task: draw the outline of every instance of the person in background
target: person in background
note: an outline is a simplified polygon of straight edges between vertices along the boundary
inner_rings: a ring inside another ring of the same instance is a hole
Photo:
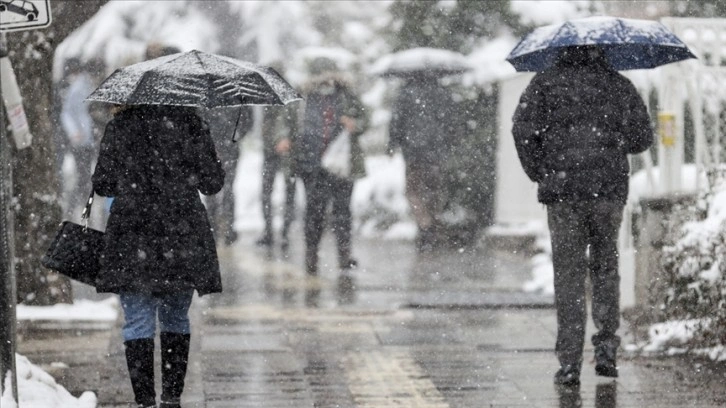
[[[627,155],[645,151],[653,142],[652,124],[644,103],[633,84],[609,65],[602,49],[596,46],[563,47],[556,62],[551,68],[536,74],[522,95],[514,115],[512,132],[520,161],[528,177],[538,184],[538,200],[547,206],[548,224],[551,233],[557,324],[556,354],[561,365],[554,378],[555,384],[572,385],[579,384],[586,322],[585,280],[589,273],[592,286],[592,317],[598,332],[591,337],[595,352],[595,373],[600,376],[618,377],[616,355],[621,339],[616,333],[619,326],[619,283],[617,238],[628,194],[630,169]]]
[[[108,124],[101,142],[98,160],[92,179],[96,194],[113,198],[105,234],[105,245],[96,287],[98,292],[111,292],[119,295],[125,319],[122,331],[129,376],[138,407],[157,407],[154,380],[154,350],[157,319],[159,323],[161,351],[161,408],[179,408],[187,369],[191,330],[188,313],[195,289],[199,296],[222,291],[221,278],[214,236],[199,194],[214,195],[223,188],[225,175],[206,124],[193,108],[167,106],[141,105],[117,107],[112,120]]]
[[[321,57],[312,61],[309,68],[311,78],[304,91],[303,128],[295,139],[293,146],[296,173],[303,181],[306,193],[306,206],[304,231],[306,248],[305,253],[305,267],[308,275],[313,276],[318,274],[318,252],[325,225],[325,217],[328,205],[332,203],[332,221],[331,226],[336,238],[339,267],[343,273],[358,265],[356,260],[351,256],[351,238],[352,218],[350,204],[355,179],[365,176],[364,158],[359,142],[360,135],[367,129],[368,119],[362,103],[349,84],[343,78],[334,61]],[[322,166],[322,157],[326,149],[336,137],[340,136],[345,129],[350,135],[350,177],[344,178],[333,175]]]
[[[419,252],[429,251],[437,247],[441,226],[437,217],[444,211],[448,193],[445,187],[444,167],[447,159],[447,138],[458,137],[456,127],[461,125],[461,120],[452,108],[455,104],[450,91],[440,84],[439,79],[435,74],[422,71],[411,75],[402,85],[392,108],[392,117],[389,126],[389,154],[393,154],[396,148],[400,147],[405,161],[406,195],[419,231],[416,240],[416,247]]]
[[[199,113],[209,122],[210,132],[226,175],[227,175],[223,189],[218,195],[207,197],[206,206],[214,229],[225,245],[229,246],[235,243],[238,237],[237,232],[234,228],[235,216],[235,206],[234,181],[236,177],[241,148],[238,142],[249,132],[253,125],[253,112],[251,107],[247,106],[236,108],[218,108],[210,110],[205,110]]]
[[[58,161],[58,169],[61,170],[64,159],[69,153],[72,157],[75,165],[76,183],[70,188],[64,188],[70,195],[65,212],[69,219],[80,220],[80,214],[90,187],[92,164],[95,155],[94,132],[94,122],[89,112],[89,106],[84,99],[93,91],[94,85],[92,77],[84,68],[78,58],[70,58],[66,63],[66,77],[67,87],[61,91],[61,102],[60,121],[63,135],[57,147]],[[62,179],[67,181],[68,179],[64,177]]]
[[[262,184],[261,196],[264,225],[263,235],[256,241],[257,245],[271,248],[274,243],[272,194],[275,180],[279,170],[282,170],[284,182],[285,198],[283,214],[283,222],[280,240],[280,246],[283,253],[287,253],[289,246],[289,229],[295,217],[295,204],[296,182],[295,175],[293,170],[291,154],[292,139],[297,132],[298,114],[298,104],[290,104],[283,107],[275,106],[265,107],[263,113],[262,129],[263,151]]]

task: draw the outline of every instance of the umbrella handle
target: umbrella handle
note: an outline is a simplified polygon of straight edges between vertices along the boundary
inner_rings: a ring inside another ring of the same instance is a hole
[[[235,143],[237,142],[236,135],[237,137],[237,131],[240,120],[241,115],[242,111],[242,106],[240,106],[237,117],[235,127],[233,131],[232,138],[232,142]]]

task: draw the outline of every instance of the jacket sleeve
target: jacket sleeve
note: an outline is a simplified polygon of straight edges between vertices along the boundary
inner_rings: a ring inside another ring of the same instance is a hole
[[[404,113],[407,109],[403,96],[400,94],[395,103],[391,112],[391,117],[388,130],[388,150],[390,151],[402,146],[402,140],[404,139],[405,117]]]
[[[98,195],[109,197],[117,196],[118,174],[121,165],[118,161],[118,155],[115,145],[117,141],[115,136],[117,128],[113,119],[107,126],[101,141],[99,155],[95,169],[92,178],[92,184],[95,191]]]
[[[653,144],[654,132],[651,120],[644,102],[634,86],[629,80],[625,79],[624,85],[625,93],[623,100],[626,105],[624,111],[622,120],[623,130],[626,141],[626,152],[630,154],[634,154],[642,152],[646,150]]]
[[[369,116],[364,105],[361,101],[349,88],[345,93],[346,97],[346,106],[344,114],[355,119],[356,122],[355,131],[350,135],[354,137],[359,136],[367,130],[369,125]]]
[[[196,187],[203,195],[211,195],[215,194],[221,190],[224,184],[225,173],[223,169],[222,164],[217,155],[213,141],[211,137],[208,125],[200,119],[192,128],[192,132],[196,133],[191,151],[189,153],[196,156]]]
[[[535,182],[540,182],[542,178],[540,167],[542,159],[542,135],[546,131],[544,105],[544,90],[539,85],[535,76],[522,95],[514,114],[512,132],[516,148],[522,167],[529,178]]]

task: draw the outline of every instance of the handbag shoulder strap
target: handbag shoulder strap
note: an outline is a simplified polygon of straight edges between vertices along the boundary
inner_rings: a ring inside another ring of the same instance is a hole
[[[89,197],[81,215],[81,219],[85,221],[86,226],[87,228],[88,221],[89,216],[90,218],[91,209],[94,199],[94,195],[95,191],[92,187]]]

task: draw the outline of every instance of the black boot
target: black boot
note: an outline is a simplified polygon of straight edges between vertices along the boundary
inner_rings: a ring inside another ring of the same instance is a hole
[[[160,408],[180,408],[180,398],[183,391],[188,362],[188,358],[190,343],[190,335],[167,332],[160,333],[161,345],[162,367],[162,392]]]
[[[306,256],[305,263],[306,271],[308,276],[317,276],[318,272],[318,256],[317,251],[306,250]]]
[[[595,371],[598,376],[610,377],[614,378],[618,377],[618,370],[616,360],[617,354],[617,350],[620,344],[620,337],[613,335],[604,335],[596,334],[591,338],[595,347],[595,356],[596,362]]]
[[[135,402],[141,407],[156,407],[156,397],[154,385],[154,338],[137,339],[124,342],[126,357],[130,380],[135,397]]]
[[[580,364],[576,364],[572,365],[561,365],[560,369],[555,373],[554,379],[554,383],[558,385],[573,386],[580,384]]]

